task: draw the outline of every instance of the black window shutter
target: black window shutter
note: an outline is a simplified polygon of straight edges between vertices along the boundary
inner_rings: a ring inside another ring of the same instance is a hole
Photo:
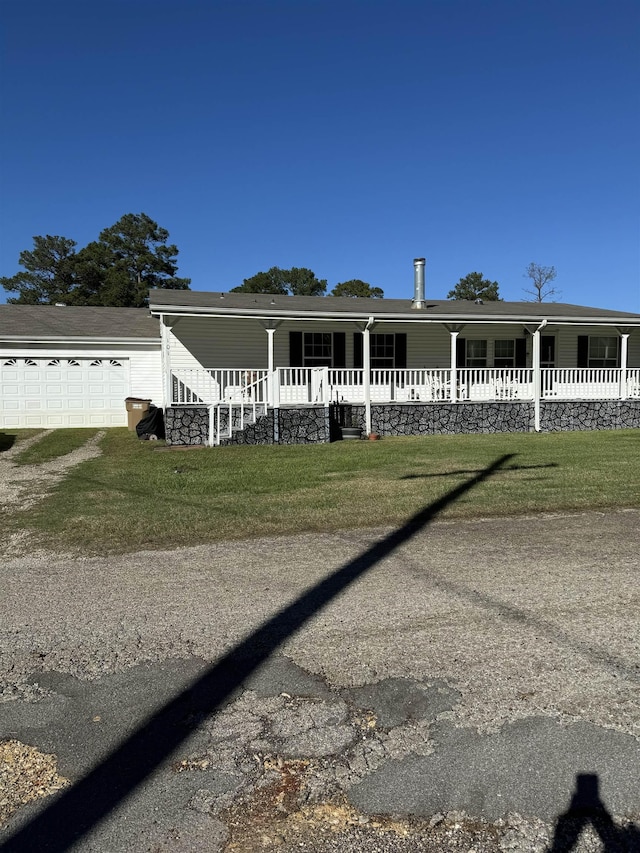
[[[397,333],[395,336],[395,369],[404,369],[407,365],[407,337],[406,333]]]
[[[577,367],[582,368],[588,368],[588,336],[584,335],[579,335],[577,339]]]
[[[464,368],[466,365],[466,339],[457,337],[456,342],[456,367]]]
[[[343,332],[333,332],[333,366],[336,368],[342,368],[346,367],[346,334]]]
[[[359,332],[355,332],[353,341],[354,347],[354,354],[353,358],[354,364],[354,368],[363,368],[363,335]]]
[[[515,368],[526,368],[526,338],[517,338],[515,342]]]
[[[303,333],[299,331],[290,331],[289,335],[290,345],[290,367],[303,367]]]

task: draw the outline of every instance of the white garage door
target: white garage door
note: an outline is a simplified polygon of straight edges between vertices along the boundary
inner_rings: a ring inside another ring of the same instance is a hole
[[[125,358],[40,358],[13,358],[1,357],[0,362],[0,427],[8,428],[118,426],[126,425],[127,418],[124,400],[129,394],[129,361]]]

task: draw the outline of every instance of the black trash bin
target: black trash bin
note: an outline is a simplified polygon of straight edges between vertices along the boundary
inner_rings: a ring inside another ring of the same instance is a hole
[[[135,429],[139,439],[143,440],[154,439],[164,439],[165,437],[163,410],[151,404],[147,412],[136,425]]]

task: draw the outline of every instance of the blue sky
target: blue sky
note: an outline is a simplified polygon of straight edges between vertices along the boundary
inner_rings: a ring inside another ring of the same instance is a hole
[[[387,297],[412,297],[413,257],[427,257],[427,296],[442,299],[461,277],[474,270],[499,283],[503,299],[526,299],[524,270],[529,262],[556,266],[559,301],[632,311],[640,311],[640,4],[635,0],[495,0],[387,0],[227,0],[103,0],[99,3],[65,0],[1,2],[2,96],[0,276],[17,273],[19,251],[31,248],[33,235],[58,234],[77,240],[80,248],[127,212],[145,212],[167,229],[179,249],[179,275],[190,276],[195,290],[227,290],[269,266],[307,266],[330,284],[358,277],[384,289]]]

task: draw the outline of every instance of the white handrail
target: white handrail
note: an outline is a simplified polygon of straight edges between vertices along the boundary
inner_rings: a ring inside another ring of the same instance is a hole
[[[250,411],[254,421],[260,408],[285,406],[312,405],[328,406],[331,401],[361,405],[365,403],[364,370],[360,368],[277,368],[271,373],[263,369],[172,370],[170,374],[172,389],[171,406],[216,406],[223,403],[230,415],[243,425]],[[533,401],[533,368],[458,368],[456,388],[451,387],[451,372],[449,368],[396,370],[375,368],[370,371],[370,398],[373,404],[402,403],[513,401]],[[541,368],[541,400],[625,399],[640,399],[640,368]]]

